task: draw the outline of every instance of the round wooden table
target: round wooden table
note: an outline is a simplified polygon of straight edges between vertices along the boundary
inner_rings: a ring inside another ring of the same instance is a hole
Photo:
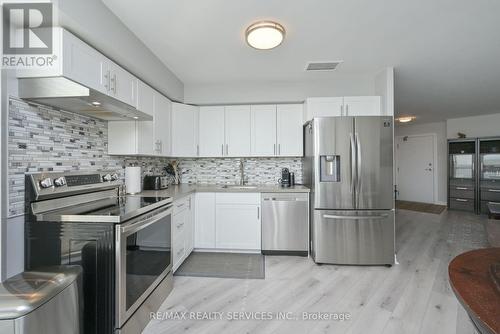
[[[456,296],[469,315],[479,332],[483,334],[500,334],[500,248],[486,248],[467,252],[457,256],[450,263],[448,268],[450,284]]]

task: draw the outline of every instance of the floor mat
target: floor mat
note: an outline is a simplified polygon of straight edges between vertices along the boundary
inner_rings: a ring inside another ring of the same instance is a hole
[[[436,214],[441,214],[446,208],[446,206],[426,203],[414,202],[396,200],[396,208],[399,209],[414,211],[421,212]]]
[[[265,279],[265,260],[263,255],[259,254],[226,253],[210,252],[193,252],[178,269],[174,275],[181,276],[209,277],[228,278],[255,279]]]

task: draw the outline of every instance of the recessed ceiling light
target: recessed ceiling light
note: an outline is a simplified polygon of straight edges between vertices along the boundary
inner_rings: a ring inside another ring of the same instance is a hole
[[[252,47],[256,49],[263,50],[273,49],[281,44],[284,38],[285,34],[285,30],[283,26],[275,22],[269,21],[263,21],[252,24],[246,30],[246,40],[248,44]]]
[[[402,117],[399,117],[397,120],[401,123],[407,123],[412,121],[417,117],[411,116],[406,116]]]
[[[91,103],[93,106],[97,107],[101,105],[101,103],[97,101],[95,101]]]

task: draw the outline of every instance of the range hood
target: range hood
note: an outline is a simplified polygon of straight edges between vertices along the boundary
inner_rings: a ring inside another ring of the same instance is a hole
[[[133,107],[114,98],[95,90],[90,89],[67,78],[62,77],[55,77],[19,78],[19,97],[26,100],[35,102],[39,104],[51,106],[59,109],[109,121],[119,121],[132,120],[153,121],[152,116],[142,112]]]

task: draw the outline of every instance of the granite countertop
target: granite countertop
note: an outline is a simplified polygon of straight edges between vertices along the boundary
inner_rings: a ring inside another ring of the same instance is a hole
[[[229,192],[234,193],[238,192],[256,193],[260,193],[297,192],[306,193],[310,192],[310,189],[302,185],[298,185],[288,188],[277,185],[246,185],[241,188],[237,188],[240,186],[234,185],[204,184],[183,184],[179,185],[170,185],[168,189],[160,190],[143,190],[139,195],[146,197],[152,196],[153,197],[172,197],[174,201],[193,193],[198,192]]]

